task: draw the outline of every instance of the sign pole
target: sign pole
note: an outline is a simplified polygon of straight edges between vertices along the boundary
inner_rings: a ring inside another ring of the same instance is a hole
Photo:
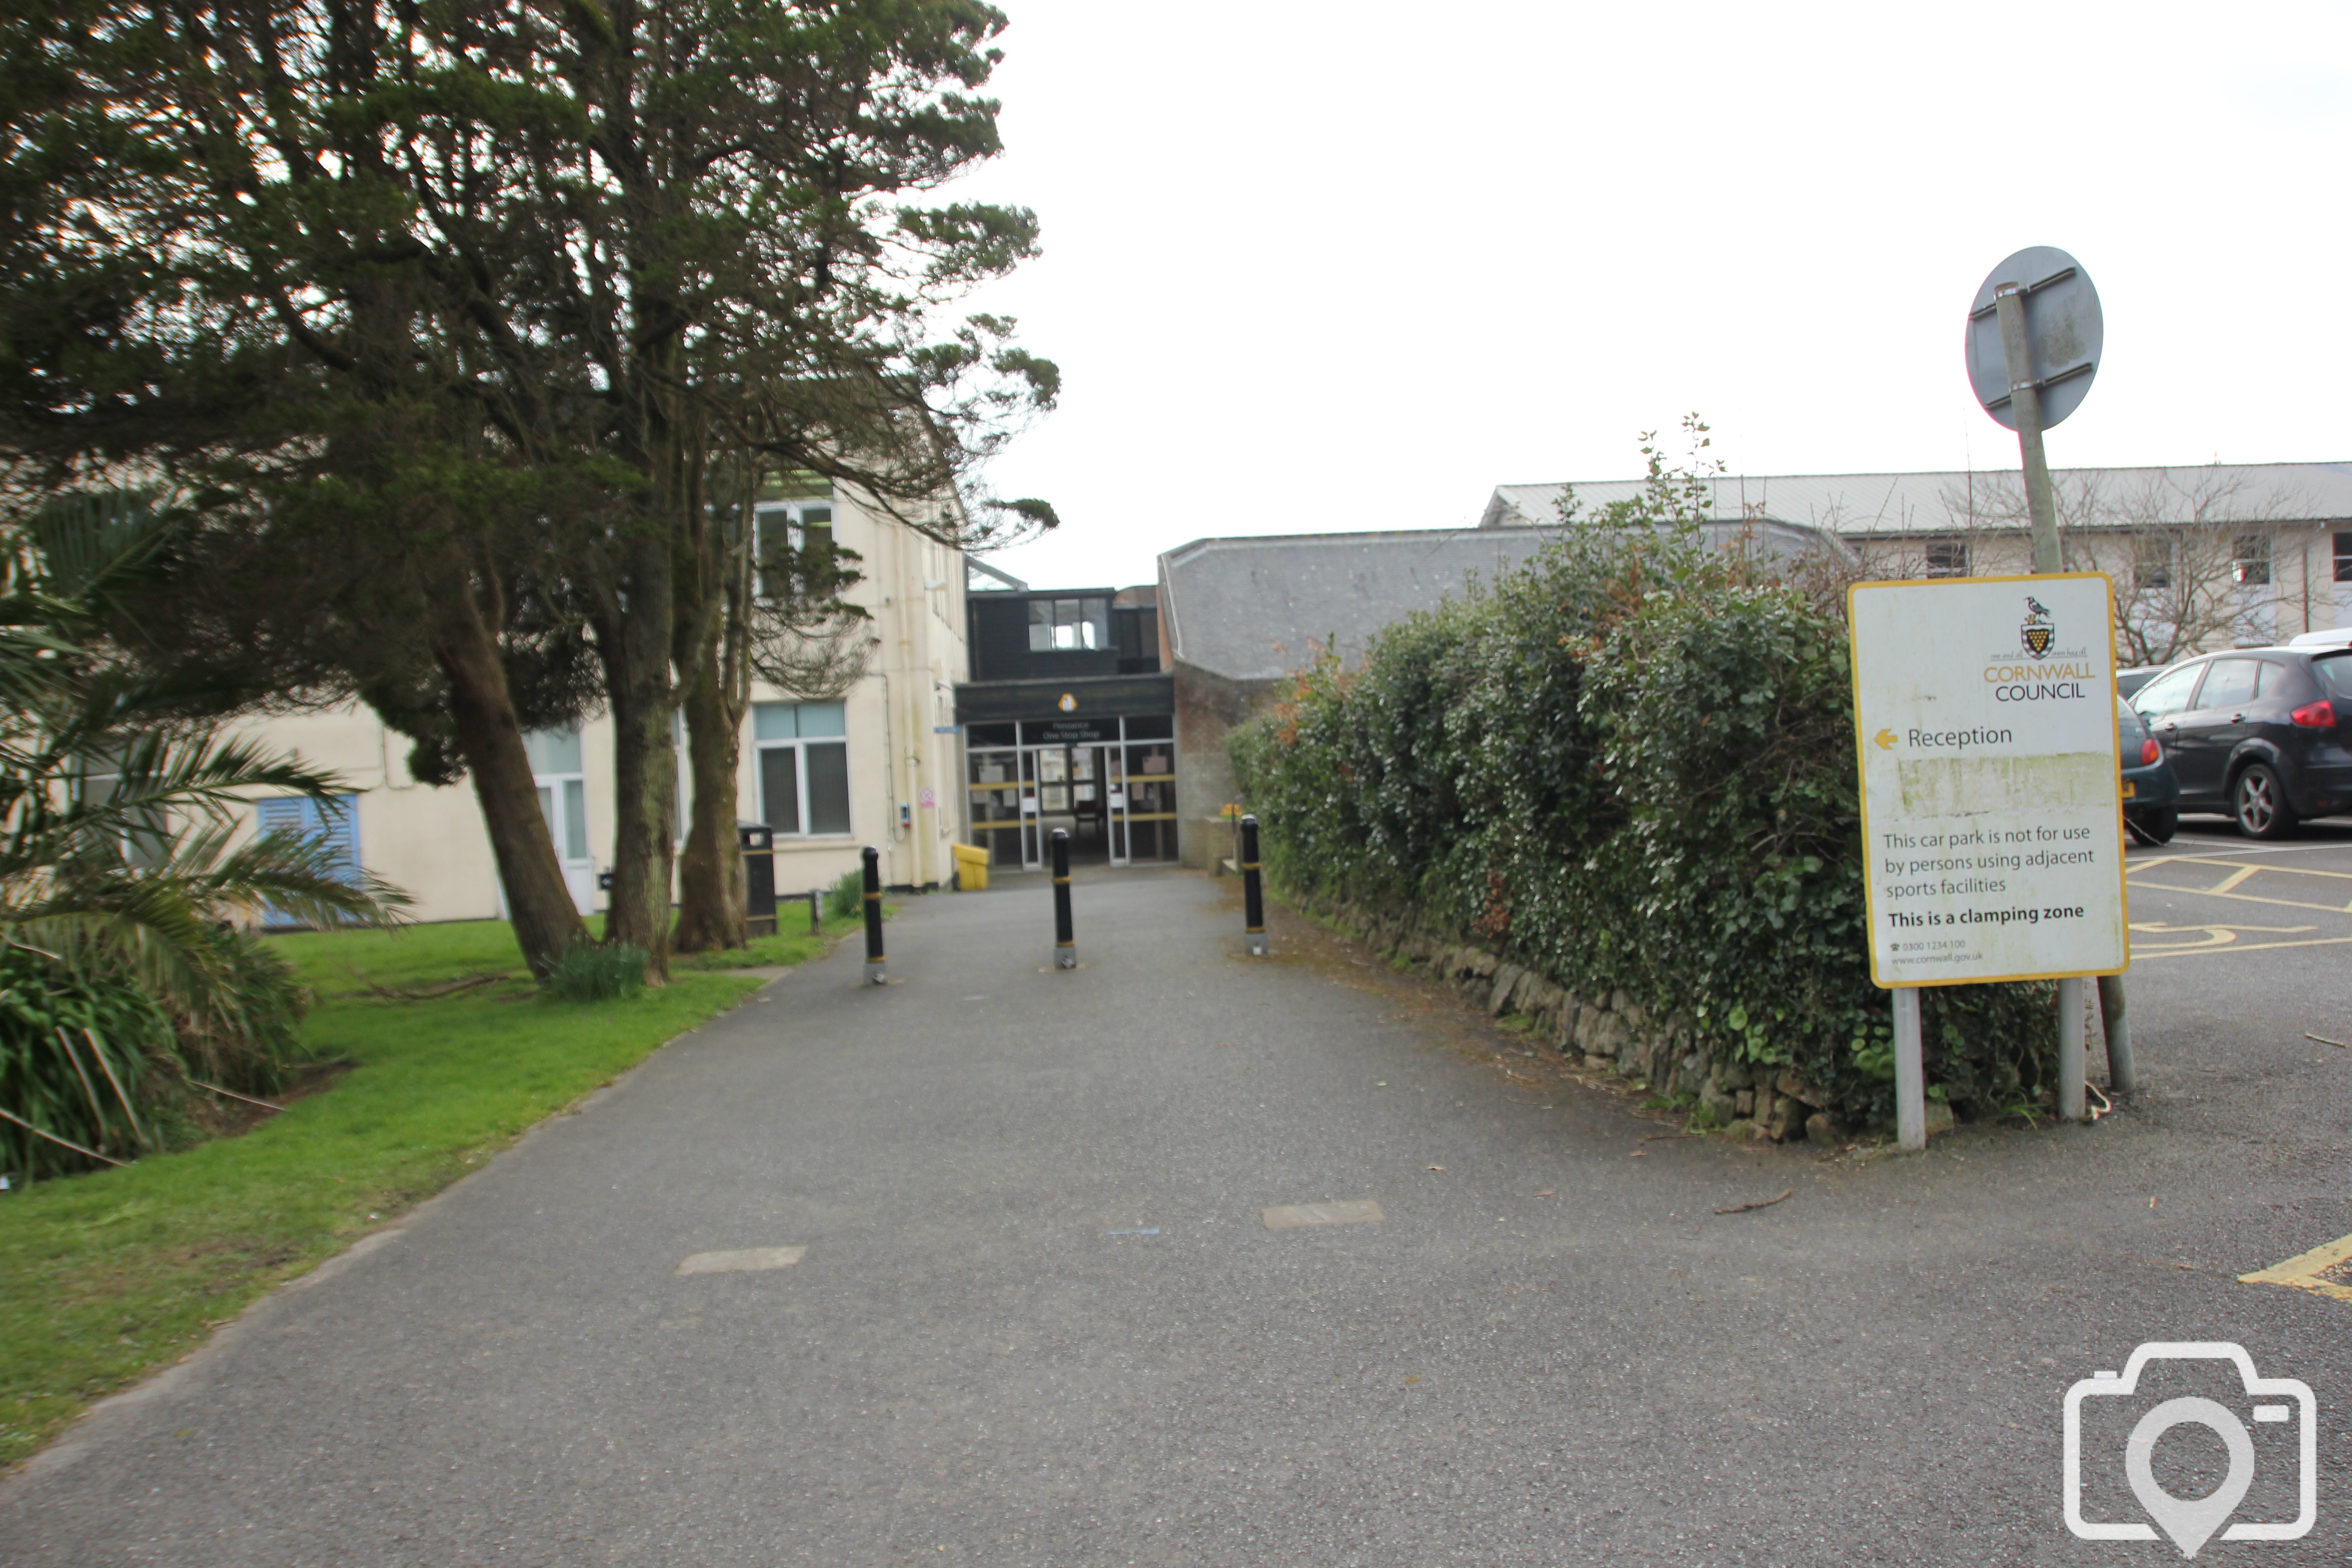
[[[1927,1148],[1920,989],[1915,986],[1897,986],[1890,992],[1894,1016],[1894,1038],[1898,1140],[1900,1147],[1910,1152]]]
[[[2040,388],[2033,373],[2032,346],[2024,306],[2028,284],[2021,279],[1995,283],[1994,299],[2009,382],[2010,405],[2018,433],[2032,531],[2033,570],[2037,574],[2058,574],[2064,568],[2041,418]],[[2068,1121],[2082,1121],[2085,1114],[2084,1017],[2084,997],[2082,979],[2077,976],[2058,981],[2058,1115]],[[2113,977],[2115,992],[2120,999],[2121,977]],[[2114,1009],[2119,1021],[2122,1008]]]
[[[2044,451],[2039,389],[2033,375],[2031,342],[2025,315],[2025,283],[2007,280],[1995,285],[1995,302],[2009,380],[2010,405],[2018,431],[2032,531],[2033,570],[2039,575],[2064,571],[2054,507],[2054,494]]]

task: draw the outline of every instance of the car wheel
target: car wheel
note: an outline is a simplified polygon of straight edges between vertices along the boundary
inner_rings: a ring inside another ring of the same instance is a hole
[[[2178,809],[2168,807],[2141,814],[2127,819],[2130,826],[2150,845],[2162,845],[2171,842],[2177,834],[2179,824]]]
[[[2266,764],[2258,763],[2247,765],[2233,782],[2231,797],[2233,817],[2242,835],[2257,839],[2278,839],[2293,834],[2297,819],[2285,799],[2283,784],[2276,773]]]

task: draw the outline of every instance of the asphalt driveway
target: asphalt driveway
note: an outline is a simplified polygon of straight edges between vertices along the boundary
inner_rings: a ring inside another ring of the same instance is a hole
[[[1629,1097],[1578,1083],[1457,1002],[1277,910],[1274,960],[1246,960],[1231,883],[1131,871],[1078,887],[1080,970],[1054,973],[1045,884],[913,901],[890,929],[892,985],[863,988],[855,947],[783,978],[412,1215],[376,1245],[259,1306],[177,1371],[98,1412],[0,1489],[0,1560],[21,1564],[1360,1564],[2157,1563],[2169,1543],[2078,1542],[2060,1520],[2064,1391],[2147,1341],[2231,1341],[2317,1391],[2318,1527],[2299,1542],[2212,1548],[2276,1563],[2341,1563],[2352,1533],[2352,1300],[2240,1279],[2352,1232],[2350,1048],[2343,973],[2352,948],[2268,945],[2142,963],[2131,992],[2147,1094],[2096,1127],[1955,1134],[1922,1156],[1860,1159],[1677,1137]],[[2137,939],[2165,948],[2253,909],[2200,890],[2235,871],[2178,862],[2207,835],[2133,858]],[[2258,1426],[2259,1468],[2238,1518],[2294,1516],[2293,1435]],[[2137,1519],[2112,1420],[2084,1436],[2088,1508]],[[2214,1485],[2224,1450],[2194,1427],[2158,1447],[2155,1474],[2184,1497]],[[2248,925],[2343,927],[2266,906]]]

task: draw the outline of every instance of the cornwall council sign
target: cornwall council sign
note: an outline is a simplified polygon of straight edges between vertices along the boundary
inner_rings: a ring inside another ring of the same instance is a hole
[[[2128,964],[2111,584],[2103,574],[1856,584],[1849,595],[1873,977],[1884,988],[2119,973]]]

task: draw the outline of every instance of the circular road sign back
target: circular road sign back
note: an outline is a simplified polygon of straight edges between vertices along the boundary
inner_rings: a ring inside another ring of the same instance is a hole
[[[1969,375],[1974,394],[1988,414],[2009,429],[2017,426],[1995,300],[1995,288],[2011,282],[2022,286],[2034,381],[2040,395],[2041,424],[2045,429],[2063,421],[2082,403],[2092,384],[2103,349],[2104,327],[2101,305],[2090,278],[2072,256],[2055,247],[2035,247],[2016,252],[1994,268],[1979,288],[1969,315],[1966,349]]]

